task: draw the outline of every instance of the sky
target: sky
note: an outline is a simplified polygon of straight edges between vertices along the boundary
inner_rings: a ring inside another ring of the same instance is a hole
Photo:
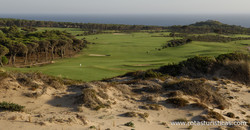
[[[250,10],[249,6],[250,4],[250,0],[0,0],[0,14],[250,14]]]

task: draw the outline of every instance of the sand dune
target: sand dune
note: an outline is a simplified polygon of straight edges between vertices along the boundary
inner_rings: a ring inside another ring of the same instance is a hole
[[[249,103],[249,86],[227,80],[220,79],[216,81],[212,80],[205,80],[205,84],[218,90],[217,92],[224,97],[225,102],[229,102],[229,107],[224,109],[219,109],[215,103],[208,101],[203,103],[207,108],[191,104],[203,102],[195,95],[188,95],[180,91],[166,91],[161,87],[168,83],[181,80],[193,81],[193,79],[187,78],[178,79],[174,78],[142,80],[135,81],[130,77],[120,77],[114,78],[108,81],[103,81],[84,83],[70,83],[70,85],[64,85],[66,81],[62,82],[56,81],[50,83],[49,77],[43,76],[37,77],[31,74],[25,77],[15,74],[1,79],[0,92],[0,101],[4,101],[16,103],[26,107],[23,112],[0,111],[0,129],[17,130],[15,129],[27,130],[31,130],[35,129],[40,130],[62,130],[79,130],[90,129],[109,130],[128,130],[132,129],[141,130],[149,130],[156,129],[160,130],[169,129],[173,130],[178,129],[186,129],[191,126],[173,126],[170,122],[178,119],[193,120],[218,120],[208,116],[208,111],[214,111],[220,114],[227,121],[240,121],[249,120]],[[174,97],[182,98],[188,101],[187,105],[180,107],[165,101]],[[219,126],[192,126],[194,130],[221,128],[227,128],[227,126],[217,127]],[[235,118],[230,118],[225,115],[229,112],[235,113]],[[124,124],[131,122],[135,125],[133,127],[129,127]],[[30,83],[39,85],[34,89]],[[247,129],[247,126],[242,126],[238,129]],[[33,77],[31,82],[28,84],[29,77]],[[213,100],[211,96],[211,101]]]

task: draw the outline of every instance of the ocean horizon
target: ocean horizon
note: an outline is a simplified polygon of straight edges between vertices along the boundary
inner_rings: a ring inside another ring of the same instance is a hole
[[[158,14],[152,15],[146,14],[138,15],[140,14],[124,15],[126,14],[121,15],[113,14],[114,15],[108,14],[110,15],[104,14],[106,15],[96,14],[88,14],[82,15],[76,14],[78,15],[69,14],[71,15],[65,14],[66,15],[60,14],[61,15],[55,14],[56,15],[50,14],[0,14],[0,18],[9,18],[22,19],[31,20],[50,21],[63,22],[84,23],[91,23],[112,24],[117,24],[138,25],[151,25],[162,26],[183,25],[188,25],[196,22],[210,20],[214,20],[219,21],[223,23],[233,25],[237,25],[250,28],[250,14],[203,14],[205,15],[199,14],[186,14],[188,15],[180,14]]]

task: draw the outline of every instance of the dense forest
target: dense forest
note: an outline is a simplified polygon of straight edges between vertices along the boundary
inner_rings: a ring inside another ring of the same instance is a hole
[[[19,64],[32,64],[51,61],[58,57],[63,58],[66,56],[71,56],[85,47],[88,43],[85,39],[81,40],[77,39],[71,34],[64,31],[53,30],[49,31],[39,32],[33,32],[37,29],[33,28],[24,28],[23,27],[21,31],[17,26],[13,26],[0,28],[0,65],[7,64],[16,65],[17,59]],[[20,57],[18,59],[16,57]]]

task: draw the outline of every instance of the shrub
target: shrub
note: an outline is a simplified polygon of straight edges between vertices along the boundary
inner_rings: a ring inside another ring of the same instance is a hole
[[[182,98],[170,98],[166,100],[167,103],[171,103],[172,104],[176,106],[174,107],[182,107],[187,106],[189,102],[186,100]]]
[[[223,54],[216,57],[215,59],[211,57],[203,56],[196,56],[188,59],[177,64],[172,64],[166,65],[154,70],[155,72],[159,72],[163,74],[168,74],[172,76],[179,76],[184,74],[193,77],[202,77],[205,73],[205,75],[210,74],[215,74],[214,72],[223,70],[227,70],[225,72],[223,71],[216,76],[222,76],[229,79],[233,80],[236,79],[236,80],[244,83],[249,84],[250,80],[250,65],[249,60],[250,62],[250,56],[249,54],[237,53],[230,53],[228,54]],[[218,78],[213,78],[214,80],[218,80]]]
[[[158,71],[164,74],[168,74],[174,76],[180,75],[181,73],[181,71],[182,67],[178,64],[177,64],[171,63],[173,64],[169,64],[161,67],[156,71]]]
[[[210,71],[215,63],[215,60],[210,57],[202,56],[196,56],[192,58],[189,58],[185,61],[179,63],[179,65],[183,67],[184,68],[189,69],[187,70],[193,72],[197,73],[201,73],[205,74],[209,72],[210,72]]]
[[[162,46],[162,49],[170,47],[174,47],[179,46],[193,42],[192,41],[192,39],[188,38],[189,39],[186,38],[184,39],[177,39],[168,41],[167,43]]]
[[[13,111],[22,111],[25,107],[14,103],[2,102],[0,104],[0,109],[4,110]]]
[[[230,53],[226,54],[222,54],[216,57],[216,61],[220,63],[222,63],[228,60],[233,61],[234,61],[249,60],[250,58],[250,56],[246,54],[240,53]]]
[[[2,63],[6,65],[7,63],[8,65],[8,58],[5,56],[3,56],[2,59]]]
[[[135,126],[133,122],[128,122],[123,125],[130,127],[134,127]]]
[[[228,112],[226,115],[226,116],[231,118],[235,118],[235,114],[231,112]]]
[[[152,70],[148,70],[144,73],[143,77],[144,79],[149,78],[155,78],[160,77],[163,75],[159,72],[156,72]]]
[[[125,76],[131,76],[135,78],[136,79],[142,79],[153,78],[157,78],[163,76],[162,73],[151,70],[146,70],[148,71],[141,71],[129,72],[124,75]]]
[[[183,73],[188,75],[195,74],[206,74],[210,72],[211,72],[212,69],[216,62],[213,58],[209,57],[201,56],[196,56],[192,58],[189,58],[185,61],[183,61],[178,64],[173,63],[165,66],[163,66],[156,70],[157,71],[162,73],[163,74],[168,74],[173,76],[177,76]]]

